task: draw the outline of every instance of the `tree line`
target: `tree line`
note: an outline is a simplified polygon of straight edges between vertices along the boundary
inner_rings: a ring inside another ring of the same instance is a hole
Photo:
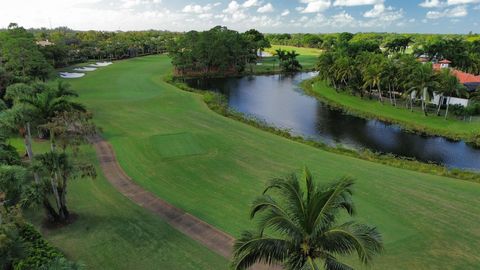
[[[391,53],[385,53],[377,46],[370,42],[353,41],[350,35],[340,35],[335,48],[327,51],[320,56],[317,67],[319,72],[319,78],[326,81],[338,91],[346,91],[354,95],[365,97],[376,98],[383,103],[387,101],[394,106],[398,105],[399,99],[403,100],[406,107],[412,110],[417,102],[426,116],[428,114],[429,102],[433,97],[435,92],[440,96],[435,109],[435,114],[439,115],[445,99],[448,99],[445,114],[445,119],[448,115],[450,97],[466,97],[470,95],[467,90],[452,73],[450,69],[443,69],[439,72],[433,69],[432,63],[421,64],[414,55],[401,53],[406,43],[399,42],[396,49],[392,44]],[[464,111],[473,114],[478,113],[478,105],[474,104]]]
[[[115,32],[101,31],[78,31],[70,29],[66,27],[60,27],[53,29],[24,29],[35,41],[50,42],[45,45],[38,46],[40,51],[51,65],[56,68],[63,67],[76,63],[85,62],[90,59],[100,60],[101,59],[116,60],[151,54],[165,53],[168,41],[177,37],[181,33],[154,30],[142,31]],[[13,28],[21,28],[16,24],[12,24],[6,29],[0,30],[0,34],[7,32]]]
[[[238,74],[244,71],[248,64],[254,65],[258,58],[257,54],[264,49],[270,47],[270,44],[261,33],[253,29],[243,33],[238,32],[221,26],[217,26],[207,31],[200,32],[196,31],[190,31],[179,37],[175,40],[171,40],[168,47],[168,51],[177,74],[180,75],[198,75],[205,76],[213,74]]]
[[[75,179],[96,178],[95,166],[80,157],[82,147],[97,130],[91,120],[92,116],[83,105],[75,101],[77,94],[64,82],[46,81],[49,77],[52,67],[36,45],[33,34],[18,26],[13,26],[0,34],[1,46],[0,77],[2,92],[0,99],[0,216],[0,249],[9,251],[1,254],[0,263],[2,269],[47,269],[59,259],[49,246],[32,242],[31,234],[35,233],[33,227],[27,225],[21,215],[21,209],[32,208],[43,208],[45,220],[53,224],[67,224],[73,219],[67,198],[70,181]],[[48,145],[48,150],[35,153],[34,140],[39,141],[43,145]],[[23,141],[24,151],[19,152],[11,143],[19,140]],[[69,269],[74,266],[67,261],[61,262],[62,269]]]

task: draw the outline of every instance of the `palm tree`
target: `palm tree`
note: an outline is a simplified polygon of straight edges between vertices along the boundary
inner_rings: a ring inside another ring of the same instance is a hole
[[[441,100],[445,97],[447,98],[447,105],[445,115],[445,119],[447,119],[448,115],[451,96],[455,95],[458,97],[466,96],[467,94],[466,88],[459,81],[457,77],[452,74],[450,70],[447,69],[441,73],[439,77],[440,83],[438,88],[441,95]],[[441,102],[439,99],[439,107],[441,104]],[[438,113],[440,111],[437,111],[437,115]]]
[[[422,110],[427,117],[426,102],[428,99],[428,102],[433,94],[433,90],[438,87],[437,75],[433,69],[431,64],[425,64],[423,65],[419,65],[414,68],[411,75],[409,79],[410,83],[410,87],[408,92],[406,93],[410,94],[410,99],[413,94],[421,99]]]
[[[261,196],[254,200],[251,210],[251,218],[259,216],[259,232],[246,231],[235,243],[232,269],[245,269],[257,263],[282,264],[287,269],[308,269],[315,270],[319,269],[318,262],[322,263],[325,269],[352,269],[351,267],[337,260],[336,256],[349,255],[356,252],[362,264],[369,264],[375,255],[383,250],[382,238],[376,228],[351,221],[338,225],[337,218],[342,209],[351,216],[355,213],[355,208],[351,197],[352,193],[353,180],[348,178],[342,178],[328,185],[316,185],[310,172],[305,167],[302,178],[306,188],[302,188],[300,181],[294,173],[285,178],[271,180]],[[266,231],[272,232],[274,236],[266,235]],[[275,197],[268,194],[276,190]]]
[[[338,91],[337,86],[335,74],[334,65],[336,61],[334,54],[330,53],[331,52],[327,52],[320,55],[317,64],[316,69],[317,69],[319,73],[318,75],[321,80],[325,80],[332,84],[336,91],[337,89]]]
[[[381,65],[376,63],[372,63],[372,64],[366,67],[363,71],[363,79],[364,83],[363,88],[369,88],[371,93],[373,87],[378,89],[378,96],[379,100],[383,103],[382,91],[381,87],[382,77],[382,69]]]
[[[346,87],[348,87],[351,80],[356,76],[357,72],[356,66],[354,65],[353,64],[353,59],[347,56],[343,56],[345,57],[341,57],[335,61],[333,69],[335,73],[334,75],[337,81],[341,82]]]

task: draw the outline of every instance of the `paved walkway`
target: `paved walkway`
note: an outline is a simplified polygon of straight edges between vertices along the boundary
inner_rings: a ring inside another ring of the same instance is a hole
[[[230,259],[233,248],[234,238],[207,223],[172,205],[144,189],[133,181],[123,170],[117,162],[114,151],[110,144],[98,135],[90,138],[95,148],[103,173],[108,181],[120,192],[135,203],[153,212],[173,227],[184,234],[200,243],[225,258]],[[257,265],[251,268],[257,270],[276,269],[280,269],[276,267],[269,267],[262,265]]]

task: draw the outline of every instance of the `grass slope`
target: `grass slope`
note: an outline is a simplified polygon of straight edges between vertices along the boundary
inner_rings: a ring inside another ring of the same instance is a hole
[[[165,56],[153,56],[122,61],[89,74],[83,78],[69,81],[80,94],[82,101],[94,112],[97,123],[103,128],[105,137],[112,143],[124,170],[142,186],[177,206],[237,237],[240,231],[253,225],[248,218],[249,202],[262,191],[266,180],[298,169],[307,164],[320,182],[347,175],[357,178],[355,201],[359,211],[358,219],[378,226],[384,236],[387,252],[376,260],[374,269],[423,269],[427,268],[458,269],[472,269],[478,266],[480,242],[475,240],[480,238],[478,219],[480,212],[480,185],[473,183],[398,169],[327,152],[282,138],[221,116],[209,110],[199,95],[182,91],[164,82],[161,78],[171,70],[170,60]],[[122,209],[118,209],[118,215],[137,219],[136,212],[122,213]]]
[[[71,259],[82,262],[89,269],[182,269],[186,270],[209,269],[227,269],[228,262],[222,257],[212,252],[174,229],[160,219],[141,207],[136,205],[115,190],[103,176],[92,147],[87,147],[82,155],[84,159],[89,159],[97,165],[98,178],[94,180],[71,181],[68,198],[71,209],[79,217],[74,223],[62,228],[52,230],[41,228],[42,234],[54,245],[59,248]],[[37,227],[41,227],[43,216],[41,211],[30,211],[28,215]],[[36,142],[35,147],[38,153],[49,148],[49,144]],[[13,145],[21,147],[20,140],[14,140]]]
[[[325,82],[315,82],[314,86],[306,85],[306,91],[324,100],[333,105],[339,106],[350,112],[369,117],[374,117],[386,121],[400,124],[408,129],[423,132],[430,134],[440,134],[455,139],[463,139],[480,144],[480,121],[476,120],[471,122],[461,121],[454,119],[445,120],[443,116],[436,117],[433,113],[426,117],[419,109],[412,112],[403,107],[394,107],[388,104],[382,104],[376,99],[369,100],[360,98],[343,92],[337,92],[331,87],[327,86]]]

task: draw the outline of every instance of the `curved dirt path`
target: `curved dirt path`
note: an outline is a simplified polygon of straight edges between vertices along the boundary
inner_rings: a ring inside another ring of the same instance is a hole
[[[116,159],[112,146],[99,135],[89,138],[96,150],[97,156],[104,175],[109,182],[121,193],[135,203],[151,211],[160,217],[174,228],[220,255],[230,260],[233,248],[234,238],[209,224],[182,210],[172,205],[144,189],[132,180],[122,169]],[[277,267],[270,267],[262,265],[255,265],[252,269],[258,270],[281,269]]]

